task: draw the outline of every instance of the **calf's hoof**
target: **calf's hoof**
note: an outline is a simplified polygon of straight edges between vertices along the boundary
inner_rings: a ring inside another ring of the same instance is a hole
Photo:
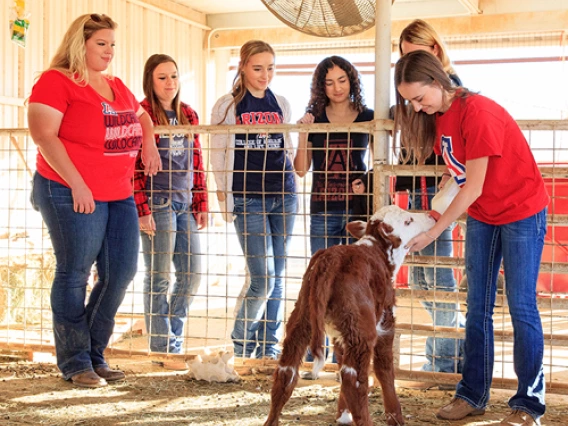
[[[342,412],[338,413],[336,420],[336,423],[340,425],[352,425],[353,419],[352,415],[349,410],[346,409]]]
[[[277,419],[271,419],[269,418],[264,424],[263,426],[278,426],[279,424],[279,420]]]
[[[404,418],[401,413],[386,413],[385,415],[387,419],[387,425],[392,426],[400,426],[405,424]]]

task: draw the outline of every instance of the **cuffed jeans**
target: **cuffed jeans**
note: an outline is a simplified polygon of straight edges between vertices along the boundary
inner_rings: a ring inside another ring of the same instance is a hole
[[[200,285],[202,270],[202,260],[199,235],[196,222],[188,204],[170,201],[168,197],[154,195],[149,201],[156,228],[156,234],[151,238],[145,233],[141,233],[143,252],[146,269],[144,281],[144,306],[146,327],[150,336],[150,350],[157,352],[180,353],[183,345],[183,332],[191,302]],[[175,269],[175,280],[169,296],[172,261]]]
[[[450,338],[427,337],[425,352],[427,363],[422,367],[423,371],[447,372],[456,373],[461,372],[461,366],[460,357],[463,351],[463,340]],[[448,292],[458,292],[457,285],[451,268],[412,267],[410,287],[419,290],[430,290]],[[421,303],[432,318],[434,326],[453,327],[465,327],[465,319],[460,311],[459,303],[448,303],[425,301]],[[418,253],[423,256],[446,256],[451,257],[453,253],[452,238],[452,226],[443,231],[436,241],[427,246]],[[409,198],[411,208],[418,210],[431,210],[431,201],[436,191],[436,187],[428,187],[427,191],[428,197],[428,206],[423,206],[421,192]]]
[[[238,312],[231,336],[234,344],[235,357],[249,357],[256,351],[256,358],[269,357],[276,358],[280,352],[277,346],[283,334],[284,285],[283,280],[287,253],[297,210],[297,196],[293,194],[279,196],[268,196],[260,198],[234,197],[235,226],[250,274],[250,285],[242,305]]]
[[[73,197],[69,188],[59,183],[44,178],[37,172],[33,178],[32,204],[41,214],[49,232],[56,260],[55,275],[51,291],[51,302],[57,363],[64,379],[69,379],[74,375],[108,365],[103,357],[114,327],[114,317],[136,272],[139,247],[139,236],[137,212],[133,197],[113,202],[96,202],[95,211],[91,214],[76,213],[73,209]],[[98,277],[85,305],[88,281],[92,265],[96,262]]]
[[[547,225],[546,220],[547,208],[526,219],[503,225],[490,225],[468,217],[466,244],[466,263],[468,283],[465,353],[462,379],[457,386],[456,396],[463,399],[476,408],[485,407],[489,400],[494,364],[494,340],[493,317],[497,287],[496,283],[502,259],[504,267],[506,294],[513,327],[514,338],[513,359],[515,372],[518,378],[518,388],[516,393],[509,401],[509,406],[528,413],[537,420],[545,413],[545,380],[543,370],[544,337],[540,315],[537,307],[536,288]]]

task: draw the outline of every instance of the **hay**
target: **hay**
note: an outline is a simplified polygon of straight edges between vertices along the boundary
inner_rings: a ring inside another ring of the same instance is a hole
[[[50,298],[50,291],[55,271],[55,258],[52,251],[46,251],[41,254],[31,254],[23,256],[12,256],[0,259],[0,323],[19,324],[27,325],[44,324],[51,321]]]

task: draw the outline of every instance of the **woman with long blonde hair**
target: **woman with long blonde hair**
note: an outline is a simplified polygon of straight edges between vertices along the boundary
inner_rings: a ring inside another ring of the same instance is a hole
[[[49,231],[56,259],[56,269],[51,291],[51,302],[57,362],[64,378],[81,387],[100,387],[125,377],[123,371],[110,369],[104,358],[104,351],[113,332],[115,315],[137,270],[139,240],[136,207],[134,203],[131,184],[136,156],[141,146],[145,173],[154,176],[161,167],[157,149],[153,140],[153,127],[150,118],[121,80],[104,73],[114,57],[116,23],[108,15],[88,14],[79,17],[71,24],[48,69],[44,71],[34,86],[29,100],[28,119],[31,136],[38,147],[36,172],[33,179],[32,204],[40,211]],[[92,265],[96,264],[98,278],[85,305],[88,280]]]
[[[238,310],[232,334],[235,355],[241,357],[267,357],[276,359],[280,353],[278,343],[283,334],[284,272],[288,248],[297,209],[297,203],[293,164],[293,146],[289,134],[281,133],[252,132],[231,134],[213,134],[211,140],[211,162],[217,186],[217,194],[225,220],[234,223],[250,275],[250,286],[242,291],[246,293],[243,303]],[[220,98],[213,107],[211,124],[243,125],[274,124],[289,123],[291,116],[290,104],[284,97],[274,94],[269,87],[275,72],[275,55],[271,45],[259,40],[251,40],[241,47],[239,64],[231,93]]]

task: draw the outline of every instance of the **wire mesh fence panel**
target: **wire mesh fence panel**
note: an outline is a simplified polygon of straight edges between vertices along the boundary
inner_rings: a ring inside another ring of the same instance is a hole
[[[155,234],[139,255],[138,271],[119,310],[109,351],[127,354],[146,354],[153,358],[166,354],[181,357],[205,351],[232,350],[234,344],[235,320],[241,308],[246,322],[251,299],[265,307],[267,303],[274,303],[281,315],[266,319],[263,312],[250,320],[258,322],[258,329],[283,327],[293,308],[311,255],[313,170],[296,182],[297,205],[292,228],[273,232],[278,237],[289,237],[284,252],[277,255],[270,246],[262,246],[255,256],[261,265],[266,266],[270,257],[285,264],[278,278],[272,270],[259,278],[266,288],[262,297],[246,297],[252,278],[243,254],[243,238],[255,232],[266,241],[266,212],[254,213],[264,222],[260,230],[241,229],[241,239],[234,223],[224,222],[217,198],[213,172],[206,161],[205,173],[209,199],[208,226],[200,230],[189,228],[182,231],[167,227],[163,231],[169,240],[179,238],[190,241],[193,233],[197,234],[198,245],[192,254],[199,258],[200,268],[191,265],[191,256],[176,246],[169,252],[161,252]],[[0,134],[2,162],[0,192],[0,212],[2,227],[0,234],[0,349],[54,352],[50,305],[50,288],[55,270],[55,260],[48,235],[39,215],[29,202],[31,176],[34,172],[35,147],[26,130],[1,130]],[[398,294],[396,359],[399,377],[453,383],[457,377],[452,374],[436,374],[424,369],[424,365],[452,364],[458,373],[459,353],[449,359],[428,358],[428,348],[441,342],[456,347],[464,335],[461,326],[434,325],[432,310],[439,316],[458,317],[467,313],[466,295],[467,285],[463,277],[463,242],[466,231],[457,224],[451,233],[452,252],[450,256],[409,255],[395,282]],[[562,391],[568,363],[568,289],[566,275],[568,262],[565,251],[564,230],[568,224],[568,214],[564,212],[565,182],[568,177],[568,169],[563,163],[555,161],[564,149],[567,133],[566,122],[520,122],[532,149],[541,160],[541,168],[551,199],[548,230],[538,285],[538,298],[545,335],[545,372],[550,389]],[[508,313],[505,281],[499,291],[494,315],[496,339],[495,378],[501,387],[511,387],[514,383],[512,352],[512,325]],[[166,292],[159,295],[175,306],[175,286],[194,279],[194,283],[182,297],[186,303],[174,316],[170,311],[155,312],[144,304],[157,299],[158,292],[150,290],[148,282],[165,281]],[[333,197],[341,198],[347,211],[323,218],[324,228],[336,218],[347,222],[354,193],[351,183],[362,174],[340,176],[331,170],[327,172],[345,180],[343,195],[333,191]],[[455,291],[437,287],[421,288],[414,283],[418,267],[429,273],[435,284],[439,271],[449,271],[457,282]],[[435,166],[408,166],[391,164],[384,168],[385,180],[398,175],[416,176],[440,174]],[[219,131],[233,133],[242,129],[201,126],[192,130],[201,134],[204,158],[211,156],[209,138]],[[372,121],[366,128],[316,127],[309,132],[376,132]],[[173,343],[175,349],[153,350],[150,344],[153,337]],[[167,260],[165,271],[151,271],[158,254],[163,254]],[[266,333],[244,341],[256,349],[266,343]],[[276,278],[281,280],[282,292],[273,298],[269,288]],[[336,148],[324,148],[325,158],[337,158]],[[236,359],[245,363],[259,355],[254,351]],[[283,126],[295,136],[307,127]],[[167,328],[151,328],[156,318],[169,324]],[[276,204],[286,194],[282,192],[267,198]],[[373,169],[372,156],[366,155],[365,168]],[[86,288],[90,288],[97,278],[94,269]],[[274,215],[281,221],[287,213],[275,211]],[[327,366],[333,370],[333,359],[330,355]],[[362,194],[369,199],[383,194]],[[260,200],[266,201],[266,195],[258,194]],[[392,190],[388,198],[397,200]]]

